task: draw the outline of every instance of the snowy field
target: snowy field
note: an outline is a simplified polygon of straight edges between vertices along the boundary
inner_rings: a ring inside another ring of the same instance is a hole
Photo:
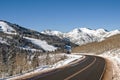
[[[111,80],[120,80],[120,49],[114,49],[109,51],[108,51],[104,53],[101,55],[99,56],[102,56],[108,59],[112,62],[113,66],[112,64],[113,72],[113,79]]]
[[[21,74],[16,75],[8,78],[5,80],[10,80],[19,79],[19,78],[33,74],[46,71],[53,69],[58,68],[62,66],[64,66],[70,64],[71,64],[71,62],[75,61],[79,59],[79,60],[84,58],[85,57],[81,55],[67,54],[61,53],[63,54],[59,54],[59,55],[63,55],[67,57],[67,58],[56,63],[52,65],[48,65],[40,66],[34,70],[30,72],[25,73],[21,75]]]

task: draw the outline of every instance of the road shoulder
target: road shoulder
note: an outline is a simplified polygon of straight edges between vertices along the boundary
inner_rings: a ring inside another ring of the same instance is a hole
[[[112,64],[112,63],[109,59],[105,58],[106,64],[106,68],[103,78],[103,80],[112,80],[113,73]]]

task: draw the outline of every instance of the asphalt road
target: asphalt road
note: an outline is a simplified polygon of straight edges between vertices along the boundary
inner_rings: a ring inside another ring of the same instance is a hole
[[[82,60],[77,62],[74,64],[72,64],[66,67],[58,69],[56,69],[52,71],[48,72],[38,75],[35,76],[30,78],[24,79],[27,80],[102,80],[103,74],[104,76],[105,66],[106,64],[104,59],[100,57],[92,56],[86,56],[86,58]]]

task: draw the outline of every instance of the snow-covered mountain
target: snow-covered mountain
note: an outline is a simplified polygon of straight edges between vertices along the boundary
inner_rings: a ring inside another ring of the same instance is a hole
[[[0,21],[0,32],[3,32],[9,34],[16,34],[16,30],[14,29],[6,23],[4,21]]]
[[[57,36],[61,38],[69,38],[71,42],[75,43],[76,44],[80,45],[92,42],[96,42],[97,41],[98,42],[104,40],[104,39],[117,34],[120,34],[120,31],[119,30],[109,31],[108,31],[104,29],[100,29],[94,30],[86,28],[77,28],[67,33],[63,33],[58,31],[46,30],[42,32],[41,33],[49,35],[53,35]]]
[[[17,44],[17,47],[20,47],[20,49],[29,50],[39,51],[43,52],[50,51],[54,51],[58,49],[59,49],[59,50],[64,48],[64,46],[67,41],[63,40],[56,36],[52,36],[43,34],[39,32],[25,28],[20,26],[16,24],[12,24],[12,23],[6,21],[0,20],[0,43],[3,44],[3,43],[7,45],[9,44],[10,45]],[[70,43],[73,45],[76,45],[74,44]]]
[[[0,21],[0,31],[1,33],[5,33],[7,35],[8,34],[9,35],[9,34],[12,34],[11,37],[12,37],[12,35],[14,35],[14,34],[16,35],[19,34],[18,36],[19,36],[19,38],[22,38],[21,36],[25,33],[21,34],[20,33],[17,33],[17,30],[6,22],[4,21]],[[25,40],[26,39],[26,41],[28,40],[29,43],[29,40],[31,40],[31,43],[34,42],[33,45],[36,45],[39,44],[38,47],[42,48],[43,50],[45,50],[45,51],[54,51],[55,49],[52,48],[56,48],[53,46],[48,44],[48,45],[46,41],[43,41],[38,39],[35,39],[35,38],[30,38],[30,37],[23,38]],[[6,37],[6,39],[4,38],[3,40],[2,36],[0,37],[1,39],[0,39],[0,43],[4,43],[4,44],[7,44],[7,42],[9,42],[9,45],[11,44]],[[27,44],[26,46],[22,46],[24,49],[29,49],[25,47],[28,46]],[[21,44],[19,43],[20,46],[17,46],[21,48]],[[29,30],[28,30],[28,33],[29,33]],[[31,48],[31,51],[33,48]],[[20,40],[18,39],[18,41]],[[35,42],[35,41],[37,41]],[[35,44],[35,43],[37,43]],[[24,31],[23,31],[24,32]],[[32,35],[32,34],[31,35]],[[24,37],[24,36],[23,37]],[[13,38],[12,38],[13,39]],[[14,40],[13,40],[14,41]],[[41,42],[40,42],[41,41]],[[30,47],[30,46],[29,46]],[[44,46],[44,47],[43,46]],[[37,47],[36,47],[37,48]],[[38,48],[39,49],[39,48]]]

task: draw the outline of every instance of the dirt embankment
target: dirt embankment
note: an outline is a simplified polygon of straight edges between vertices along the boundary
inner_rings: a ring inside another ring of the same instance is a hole
[[[83,45],[73,48],[73,50],[71,50],[75,53],[93,53],[100,54],[106,51],[108,51],[113,49],[120,48],[120,43],[119,45],[120,39],[120,34],[112,36],[108,38],[107,38],[104,40],[100,42],[94,42]]]
[[[113,72],[112,66],[112,62],[108,59],[104,59],[106,60],[106,68],[105,73],[103,77],[103,80],[112,80]]]

